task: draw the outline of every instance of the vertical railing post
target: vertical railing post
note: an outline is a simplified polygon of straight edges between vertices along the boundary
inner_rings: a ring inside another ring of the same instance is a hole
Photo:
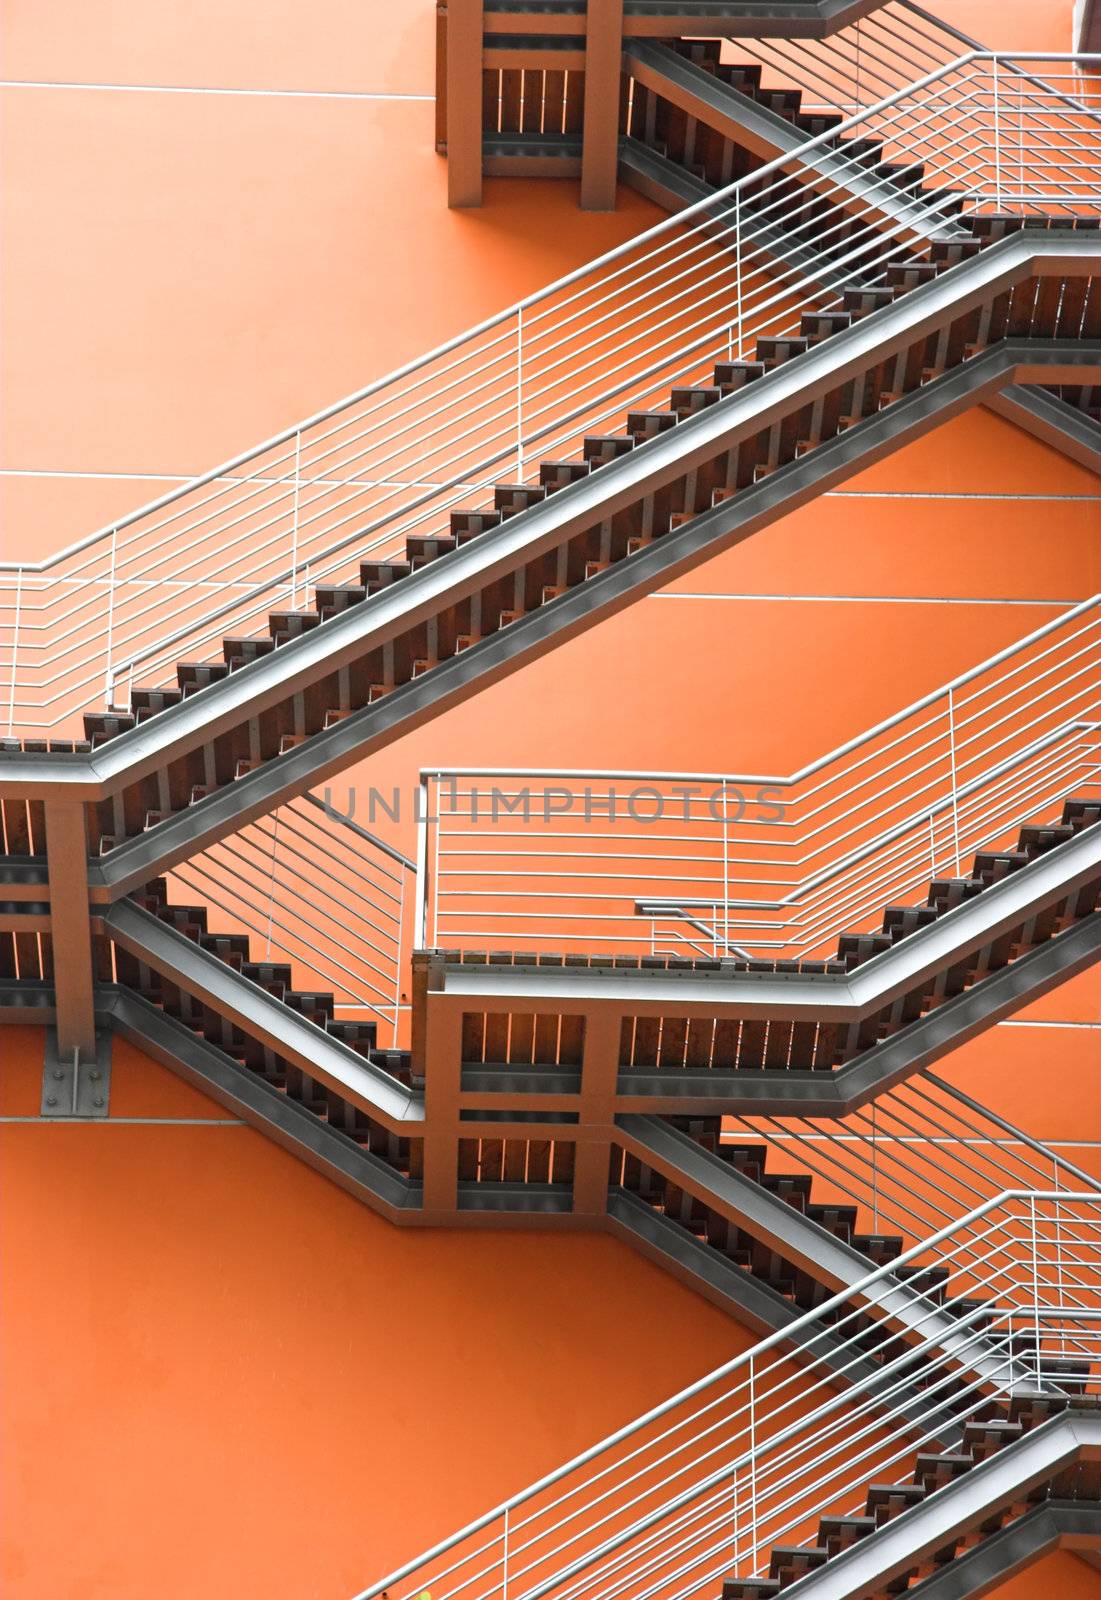
[[[401,997],[401,976],[403,972],[406,904],[406,886],[408,874],[406,867],[399,867],[399,901],[398,926],[393,981],[393,1046],[397,1048],[399,1033],[399,1021]]]
[[[756,1575],[758,1561],[757,1548],[758,1540],[757,1461],[755,1359],[751,1354],[749,1361],[750,1462],[749,1485],[749,1511],[750,1573]]]
[[[509,1570],[509,1509],[506,1505],[503,1516],[503,1545],[502,1600],[508,1600]]]
[[[1019,78],[1014,81],[1017,89],[1018,155],[1018,193],[1023,215],[1025,192],[1025,176],[1026,168],[1024,148],[1024,119],[1025,119],[1023,86]]]
[[[14,621],[12,647],[11,678],[9,690],[8,735],[12,736],[14,727],[14,711],[16,700],[16,686],[18,677],[20,638],[22,583],[23,569],[21,564],[17,569],[16,578],[15,616]]]
[[[113,636],[115,596],[117,540],[117,526],[112,526],[110,546],[108,584],[108,606],[105,661],[104,694],[105,707],[108,711],[112,710],[114,677],[113,670]]]
[[[879,1233],[878,1159],[877,1106],[877,1102],[873,1099],[870,1106],[872,1145],[872,1185],[873,1207],[873,1231],[875,1235]]]
[[[1000,120],[1000,91],[998,65],[998,58],[995,54],[992,59],[993,69],[993,129],[995,172],[995,195],[998,211],[1002,209],[1001,135]]]
[[[735,1576],[740,1576],[741,1560],[739,1517],[738,1482],[737,1466],[732,1469],[731,1478],[732,1508],[732,1571]]]
[[[742,303],[743,283],[743,265],[741,243],[741,190],[737,189],[734,196],[735,202],[735,248],[736,296],[736,316],[738,331],[738,342],[737,359],[741,361],[743,354],[743,307]]]
[[[292,610],[297,607],[298,576],[297,568],[298,562],[299,513],[300,501],[300,466],[301,430],[297,429],[295,436],[295,456],[293,490],[293,505],[291,547],[291,568],[290,603]]]
[[[961,868],[958,804],[957,754],[956,738],[954,689],[950,686],[947,692],[947,709],[949,732],[949,745],[953,839],[956,875],[959,875]]]
[[[432,840],[433,846],[431,864],[428,870],[432,903],[432,936],[434,945],[439,939],[440,853],[443,809],[442,786],[437,780],[437,794],[435,815],[429,818],[429,824],[432,828]],[[456,790],[456,780],[452,779],[451,796],[452,809],[457,811]]]
[[[723,934],[723,955],[728,957],[730,950],[729,924],[730,918],[730,875],[728,809],[728,789],[726,777],[722,781],[722,819],[723,869],[723,907],[724,911]]]
[[[523,399],[523,305],[517,307],[516,385],[516,433],[517,481],[522,483],[524,470]]]
[[[427,847],[429,783],[428,775],[422,773],[418,790],[417,840],[414,920],[414,949],[427,949],[427,914],[428,892],[427,871],[428,851]]]
[[[1040,1318],[1040,1283],[1037,1221],[1035,1195],[1030,1195],[1029,1200],[1033,1280],[1033,1315],[1037,1389],[1043,1390],[1042,1370]]]
[[[274,894],[277,865],[278,834],[280,819],[280,811],[276,810],[273,815],[273,822],[271,840],[271,862],[268,891],[268,908],[266,938],[266,959],[270,959],[272,951],[274,910]]]
[[[1061,1312],[1066,1303],[1066,1289],[1064,1269],[1063,1230],[1065,1212],[1063,1205],[1057,1198],[1053,1205],[1054,1217],[1054,1237],[1057,1304]],[[1058,1157],[1053,1155],[1053,1187],[1057,1194],[1061,1189],[1061,1171]],[[1062,1354],[1066,1354],[1066,1331],[1065,1322],[1060,1314],[1059,1324],[1060,1334],[1060,1349]]]

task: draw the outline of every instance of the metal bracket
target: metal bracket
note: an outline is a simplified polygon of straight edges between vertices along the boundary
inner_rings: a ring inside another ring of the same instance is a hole
[[[82,1056],[81,1051],[70,1051],[63,1058],[59,1051],[57,1029],[48,1029],[46,1036],[40,1115],[45,1119],[99,1119],[108,1117],[110,1088],[112,1034],[110,1030],[96,1031],[95,1059]]]

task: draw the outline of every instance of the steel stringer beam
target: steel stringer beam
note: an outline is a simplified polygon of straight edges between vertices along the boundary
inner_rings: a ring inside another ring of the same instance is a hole
[[[519,964],[507,966],[452,964],[444,968],[444,988],[450,995],[499,996],[511,1003],[561,996],[565,1000],[644,1007],[649,1014],[717,1014],[762,1020],[778,1017],[829,1022],[862,1020],[1036,915],[1068,897],[1101,874],[1101,824],[1082,831],[850,971],[838,974],[770,973],[726,969],[700,970],[557,967]],[[1090,926],[1101,913],[1093,912],[1081,924]]]
[[[0,784],[5,793],[38,799],[56,786],[72,797],[98,802],[275,705],[290,692],[302,692],[343,666],[560,544],[574,534],[636,502],[640,495],[663,487],[715,454],[773,424],[980,305],[1033,276],[1091,276],[1101,256],[1101,239],[1087,232],[1018,231],[773,370],[766,377],[659,434],[632,451],[303,635],[113,739],[87,756],[5,752],[0,759]],[[1101,345],[1090,341],[1005,341],[958,366],[791,464],[717,508],[628,557],[581,587],[602,600],[586,606],[586,625],[609,612],[621,570],[632,574],[618,602],[625,604],[769,522],[795,501],[806,500],[939,421],[1014,382],[1086,382],[1101,368]],[[454,660],[422,676],[439,683]],[[554,600],[539,611],[560,618],[564,610]],[[328,729],[298,747],[320,749]],[[361,726],[355,713],[338,725],[345,730]],[[243,801],[248,776],[231,786]],[[524,617],[501,634],[523,632]],[[537,641],[545,649],[555,627]],[[149,831],[171,828],[175,816]],[[477,658],[478,645],[463,657]]]
[[[312,1023],[200,945],[133,902],[123,900],[92,922],[132,955],[210,1007],[234,1025],[278,1053],[394,1131],[409,1135],[423,1131],[424,1100],[397,1083],[391,1076]]]
[[[1018,1502],[1025,1500],[1030,1492],[1077,1464],[1101,1461],[1101,1416],[1068,1411],[1035,1428],[831,1559],[821,1567],[790,1586],[792,1600],[861,1600],[884,1591],[897,1576],[914,1568]],[[941,1597],[954,1592],[951,1588],[927,1590]]]
[[[375,751],[568,638],[573,637],[672,578],[754,532],[1013,382],[1023,370],[1034,374],[1048,366],[1063,368],[1071,351],[1003,341],[742,492],[468,649],[179,813],[88,863],[89,890],[93,904],[108,904]],[[125,781],[130,768],[116,758],[105,773],[95,757],[0,755],[0,793],[51,794],[55,783],[66,793],[80,792],[94,802]],[[35,862],[5,863],[4,899],[42,901],[46,896],[45,870]],[[1074,346],[1081,373],[1101,369],[1101,346]],[[132,736],[125,734],[104,749],[103,758]],[[185,708],[199,704],[203,694],[182,702]],[[293,652],[293,642],[274,655]],[[141,738],[149,723],[133,730]]]

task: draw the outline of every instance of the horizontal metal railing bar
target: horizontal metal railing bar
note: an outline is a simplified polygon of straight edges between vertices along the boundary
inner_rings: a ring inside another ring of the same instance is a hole
[[[292,821],[305,820],[291,802],[281,820],[286,829],[307,848],[312,848],[325,858],[336,863],[370,889],[371,893],[382,898],[383,904],[376,902],[373,908],[380,916],[395,921],[397,915],[389,908],[400,902],[404,879],[380,863],[371,861],[365,852],[351,849],[346,841],[314,825],[313,831],[301,831],[293,826]],[[262,828],[262,818],[252,825],[266,837],[274,837]],[[294,853],[305,860],[305,851],[296,848]],[[344,846],[344,854],[339,853],[339,846]]]
[[[568,1474],[589,1463],[606,1450],[639,1432],[644,1426],[663,1417],[716,1382],[748,1366],[749,1361],[775,1349],[846,1303],[873,1283],[878,1283],[916,1259],[919,1253],[948,1241],[953,1232],[989,1217],[999,1207],[1015,1201],[1095,1201],[1095,1194],[1071,1195],[1064,1191],[1042,1192],[1016,1190],[994,1197],[902,1254],[888,1266],[876,1269],[850,1290],[834,1296],[759,1343],[751,1351],[739,1355],[625,1426],[477,1519],[356,1596],[356,1600],[370,1600],[468,1537],[487,1527],[540,1492],[562,1481]]]
[[[116,519],[50,557],[34,563],[0,562],[0,571],[44,571],[63,560],[211,482],[319,424],[489,330],[501,325],[519,310],[528,310],[553,294],[637,248],[641,240],[659,237],[706,209],[739,186],[734,183],[657,224],[633,240],[611,249],[595,260],[575,270],[378,379],[200,475],[181,488],[159,496],[121,518]],[[801,155],[834,141],[873,111],[895,103],[904,95],[917,93],[948,72],[977,60],[998,61],[1011,58],[1008,53],[972,50],[870,107],[864,108],[836,128],[805,142],[800,148]],[[1100,57],[1014,52],[1012,59],[1057,61],[1094,60]],[[789,157],[784,154],[752,174],[756,181],[782,168]]]
[[[175,874],[182,882],[190,883],[192,874],[203,878],[209,887],[204,891],[212,902],[231,914],[240,914],[243,918],[251,912],[266,920],[269,927],[290,934],[296,946],[301,943],[303,927],[318,935],[324,934],[324,927],[312,918],[296,895],[289,902],[272,896],[266,908],[263,901],[264,890],[261,884],[252,885],[240,874],[228,874],[232,880],[228,883],[213,868],[221,863],[211,864],[200,857],[180,865]],[[377,965],[367,956],[360,955],[360,967],[385,979],[394,976]],[[345,965],[330,954],[326,957],[346,979],[356,977],[356,969]],[[384,947],[375,944],[361,933],[356,941],[380,957],[387,955]],[[231,905],[217,898],[218,889],[231,896]],[[244,897],[251,891],[260,897],[260,904],[255,904]],[[275,914],[275,904],[292,920],[287,921]],[[352,986],[344,981],[345,992],[358,999]],[[383,994],[384,990],[376,989],[376,994]]]
[[[314,806],[320,808],[330,819],[349,829],[354,835],[382,853],[408,872],[415,872],[417,864],[387,842],[355,822],[353,818],[339,813],[334,814],[324,801],[311,794],[301,797]]]
[[[990,780],[1017,766],[1029,756],[1066,736],[1066,729],[1055,729],[1052,733],[1004,763],[1000,763],[987,774],[981,774],[937,805],[918,812],[839,859],[829,867],[803,881],[787,895],[769,900],[733,897],[719,900],[719,904],[730,908],[777,909],[794,903],[808,893],[832,881],[853,865],[859,863],[884,846],[924,825],[930,819],[951,811],[958,800],[982,790]],[[714,899],[701,901],[678,897],[677,903],[690,907],[703,904],[715,905]],[[1078,727],[1101,728],[1101,724],[1075,724]],[[648,897],[647,904],[658,904],[652,897]]]
[[[556,829],[544,836],[544,842],[526,850],[509,850],[509,861],[551,856],[563,860],[582,860],[593,854],[600,860],[663,861],[702,865],[723,861],[722,820],[699,819],[718,830],[714,840],[696,833],[673,834],[647,831],[638,835],[588,830],[581,833]],[[1101,723],[1078,721],[1058,727],[988,771],[980,774],[957,792],[959,798],[967,799],[1029,759],[1080,730],[1101,731]],[[448,829],[439,852],[440,859],[479,858],[495,851],[499,842],[529,837],[526,831],[494,828],[491,836],[478,829]],[[875,839],[882,844],[926,824],[931,819],[953,809],[951,796],[912,814]],[[708,849],[702,854],[606,849],[606,842],[622,839],[624,843],[642,843],[651,838],[658,844],[684,843]],[[756,856],[747,859],[754,867],[783,866],[794,869],[819,855],[820,851],[790,859]],[[837,864],[840,868],[860,862],[867,850],[862,847]],[[586,850],[564,848],[564,841],[585,840],[593,848]],[[803,888],[815,888],[829,876],[822,873],[804,882]],[[746,877],[745,881],[762,884],[787,881],[779,878]],[[725,841],[730,846],[757,842],[728,834]],[[454,840],[481,839],[481,848],[453,844]],[[560,876],[556,872],[537,873],[524,868],[523,877]],[[504,868],[499,872],[478,868],[482,876],[510,876]],[[1095,744],[1081,741],[1075,748],[1080,751],[1092,749]],[[461,813],[450,812],[438,820],[447,820]],[[637,827],[647,828],[645,819],[637,819]],[[618,875],[600,872],[601,879]],[[772,902],[754,901],[748,904],[761,905]]]

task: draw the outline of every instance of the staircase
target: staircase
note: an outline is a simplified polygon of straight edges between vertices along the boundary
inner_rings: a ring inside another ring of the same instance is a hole
[[[620,174],[663,204],[691,210],[570,282],[534,299],[360,396],[251,454],[242,497],[227,503],[215,474],[153,508],[160,544],[186,550],[187,516],[216,529],[201,559],[219,571],[223,540],[291,537],[247,598],[188,613],[175,633],[150,643],[139,620],[114,616],[118,527],[111,528],[104,709],[88,707],[99,658],[80,658],[65,709],[0,748],[0,806],[17,909],[0,929],[0,998],[14,1018],[65,1009],[66,915],[89,910],[83,884],[62,885],[56,828],[85,816],[97,1013],[397,1222],[452,1223],[505,1215],[609,1227],[772,1333],[702,1415],[674,1396],[644,1490],[632,1455],[600,1470],[609,1516],[561,1538],[560,1490],[519,1552],[505,1510],[500,1563],[523,1593],[571,1600],[612,1580],[627,1600],[693,1578],[691,1591],[724,1597],[932,1594],[949,1563],[980,1576],[1039,1511],[1101,1519],[1096,1192],[1007,1182],[928,1239],[880,1223],[877,1164],[874,1213],[805,1160],[778,1169],[771,1141],[724,1137],[723,1112],[853,1115],[960,1041],[1095,957],[1101,942],[1101,801],[1084,792],[1021,830],[1013,848],[979,850],[967,875],[933,878],[923,904],[888,903],[878,929],[842,933],[833,956],[751,957],[714,933],[714,958],[448,949],[421,951],[413,965],[413,1049],[380,1047],[376,1021],[338,1019],[334,990],[297,982],[291,961],[258,952],[244,928],[214,928],[207,903],[174,903],[166,874],[342,767],[818,494],[969,404],[1006,398],[1079,460],[1096,459],[1101,403],[1101,256],[1096,183],[1050,171],[1082,134],[1081,109],[1062,99],[1061,145],[1035,124],[1047,90],[1014,68],[1017,118],[1034,136],[1009,194],[937,147],[941,102],[918,123],[897,94],[852,118],[775,82],[759,61],[724,63],[717,41],[631,38],[620,114]],[[442,461],[441,487],[398,503],[334,495],[326,472],[361,472],[360,435],[384,431],[374,463],[437,461],[458,426],[473,437]],[[395,1576],[464,1588],[432,1553]],[[84,738],[52,737],[79,706]],[[921,1185],[938,1182],[929,1152],[914,1161]]]
[[[1096,1197],[1005,1194],[928,1240],[948,1277],[968,1286],[905,1330],[898,1320],[908,1293],[911,1309],[932,1297],[904,1286],[912,1251],[822,1304],[401,1568],[362,1590],[357,1600],[389,1594],[396,1600],[448,1587],[456,1600],[472,1600],[488,1565],[506,1563],[521,1590],[565,1600],[613,1586],[627,1600],[658,1591],[749,1600],[784,1592],[826,1600],[878,1600],[901,1592],[957,1596],[984,1592],[996,1574],[1025,1566],[1065,1536],[1080,1534],[1079,1550],[1101,1541],[1097,1338],[1094,1318]],[[1068,1300],[1046,1255],[1037,1283],[1025,1283],[1011,1242],[1020,1222],[1046,1252],[1060,1208],[1083,1309]]]
[[[206,905],[181,906],[167,903],[167,883],[155,879],[133,902],[224,963],[229,969],[262,989],[299,1016],[406,1086],[413,1083],[409,1051],[378,1047],[376,1022],[336,1020],[332,992],[302,992],[291,987],[291,963],[253,960],[248,934],[208,931]],[[338,1118],[337,1125],[356,1137],[355,1108],[303,1081],[302,1073],[292,1073],[268,1050],[121,947],[115,955],[117,979],[242,1062],[295,1097],[326,1122]]]
[[[1098,1417],[1101,1395],[1086,1392],[1089,1374],[1083,1373],[1080,1392],[1058,1397],[1024,1393],[985,1408],[965,1425],[960,1447],[951,1451],[924,1451],[915,1456],[910,1480],[868,1484],[864,1505],[853,1515],[829,1515],[820,1519],[814,1543],[806,1545],[778,1545],[770,1552],[767,1577],[734,1578],[722,1583],[722,1600],[769,1600],[785,1592],[809,1597],[826,1591],[827,1570],[835,1559],[955,1484],[966,1490],[974,1470],[1057,1418]],[[984,1543],[1047,1501],[1090,1509],[1097,1537],[1101,1537],[1101,1465],[1088,1459],[1063,1468],[1039,1483],[1023,1481],[1015,1497],[978,1521],[973,1514],[948,1541],[910,1566],[892,1572],[875,1591],[859,1590],[876,1600],[903,1593],[925,1593],[924,1584],[965,1552],[981,1551]],[[812,1574],[822,1574],[818,1584],[799,1582]],[[971,1590],[956,1586],[952,1592],[962,1596]]]
[[[452,512],[448,529],[408,539],[402,561],[365,562],[358,585],[318,589],[312,610],[271,613],[266,638],[226,638],[221,663],[181,661],[175,689],[135,689],[130,713],[87,713],[82,754],[118,744],[122,783],[96,810],[92,842],[103,854],[174,819],[312,739],[467,654],[475,673],[477,647],[586,590],[655,548],[654,578],[670,576],[659,555],[708,510],[737,524],[741,500],[755,500],[786,467],[804,473],[865,422],[883,418],[1015,339],[1082,352],[1101,334],[1101,284],[1092,274],[1096,217],[1050,233],[1021,218],[975,217],[967,241],[934,243],[919,263],[889,266],[881,286],[846,290],[842,312],[803,314],[799,336],[759,339],[751,360],[716,363],[711,384],[672,390],[666,410],[629,413],[625,432],[587,436],[580,459],[543,462],[538,486],[502,483],[494,492],[494,510]],[[1018,241],[1050,240],[1053,271],[1019,277],[996,292],[997,276],[979,305],[966,287],[969,267],[1000,263]],[[872,336],[888,328],[896,306],[951,301],[957,273],[966,308],[889,354]],[[226,729],[211,739],[183,734],[186,751],[173,751],[174,729],[203,727],[203,719],[179,715],[202,692]],[[836,377],[808,401],[796,380],[837,350]],[[558,523],[533,560],[520,531]],[[372,640],[372,619],[394,614],[385,643]],[[567,520],[535,517],[560,495]],[[639,488],[624,495],[616,468],[629,468]],[[389,738],[410,724],[397,714],[386,717]],[[1062,260],[1067,250],[1087,275],[1067,275]],[[216,710],[232,686],[236,709],[227,717]],[[139,752],[140,777],[127,781],[126,766]],[[411,607],[423,618],[409,626],[396,618]],[[694,560],[709,555],[716,546],[700,542]],[[286,691],[267,686],[293,673]],[[262,697],[255,711],[249,706],[249,688]],[[502,538],[516,524],[517,541]],[[269,670],[283,656],[285,671]]]
[[[883,229],[938,228],[949,238],[961,235],[956,218],[966,200],[966,191],[945,187],[939,171],[930,184],[921,155],[926,146],[921,129],[893,127],[888,116],[880,136],[870,138],[862,126],[833,140],[821,137],[848,125],[841,112],[803,111],[804,89],[762,85],[762,61],[723,62],[724,42],[717,39],[630,42],[625,57],[631,85],[621,125],[619,164],[620,178],[674,212],[708,197],[810,141],[815,152],[802,157],[817,173],[810,190],[810,209],[824,249],[818,271],[828,275],[830,253],[841,259],[847,272],[861,271],[854,243],[862,230],[870,258]],[[1017,86],[1021,121],[1027,105],[1033,138],[1058,160],[1054,93],[1026,83]],[[803,213],[794,209],[794,237],[774,217],[771,231],[758,230],[758,238],[780,268],[797,269]],[[1101,391],[1094,386],[1053,385],[1045,392],[1092,424],[1101,420]],[[1064,419],[1063,426],[1082,443],[1082,460],[1092,465],[1101,446],[1101,434]],[[1012,414],[1018,422],[1022,404],[1041,417],[1044,409],[1029,389],[1014,392]],[[1060,107],[1061,114],[1085,128],[1090,124],[1090,109]],[[754,184],[748,182],[742,199],[746,223],[753,223]],[[944,166],[944,130],[928,149]],[[829,74],[812,80],[819,96]],[[894,161],[885,159],[887,142],[897,151]]]
[[[299,564],[290,569],[289,603],[266,611],[267,633],[224,630],[215,660],[201,652],[175,660],[173,685],[136,674],[146,650],[128,656],[129,708],[85,711],[84,740],[10,739],[0,757],[5,817],[24,815],[28,858],[17,866],[22,905],[62,885],[40,859],[63,812],[44,799],[54,772],[86,814],[97,971],[219,1053],[323,1125],[355,1137],[378,1122],[401,1176],[420,1182],[404,1122],[422,1117],[429,1013],[465,985],[512,1036],[527,1038],[509,993],[528,982],[525,959],[442,951],[413,970],[423,1027],[410,1056],[381,1052],[370,1024],[338,1022],[329,986],[296,986],[285,962],[256,959],[244,932],[213,932],[200,905],[170,906],[164,874],[322,778],[805,500],[1020,374],[1085,379],[1101,359],[1101,288],[1096,207],[1026,201],[1000,212],[977,185],[957,192],[927,160],[891,161],[872,112],[846,124],[821,116],[750,69],[727,73],[710,46],[637,46],[658,51],[796,137],[797,153],[746,170],[730,190],[698,206],[690,229],[666,225],[569,284],[516,310],[540,355],[516,374],[516,428],[503,450],[474,417],[472,450],[446,491],[367,523],[324,491],[324,572],[359,556],[358,581],[318,581],[307,609]],[[1064,827],[978,859],[971,878],[935,883],[925,907],[890,906],[881,933],[853,932],[830,961],[611,961],[617,979],[637,973],[616,1019],[623,1075],[662,1110],[671,1071],[712,1075],[708,1093],[742,1093],[740,1081],[809,1073],[839,1095],[867,1095],[887,1051],[886,1082],[930,1059],[926,1035],[955,1039],[1089,957],[1096,900],[1094,809],[1084,803]],[[467,352],[487,367],[487,388],[499,390],[499,318],[484,330],[371,392],[372,416],[340,406],[294,431],[293,539],[297,563],[311,538],[300,524],[302,447],[315,471],[353,428],[368,432],[406,416],[423,450],[425,415],[407,399],[423,381],[431,404],[465,382]],[[732,150],[663,110],[643,84],[630,101],[631,137],[703,181]],[[568,1203],[603,1215],[605,1180],[558,1165],[544,1184],[543,1134],[502,1155],[501,1174],[525,1172],[519,1206]],[[222,490],[204,482],[168,499],[170,524],[189,514],[241,536],[284,516],[286,472],[255,509],[247,475],[226,518]],[[57,940],[16,920],[9,945],[26,1009],[46,1004]],[[577,319],[585,341],[611,321],[620,344],[601,349],[592,385],[558,349],[564,320]],[[697,977],[716,998],[716,1016],[680,1015],[657,979]],[[567,990],[608,961],[537,957],[538,981]],[[517,472],[465,505],[466,483],[514,453]],[[450,1213],[454,1185],[425,1178],[426,1217]],[[490,1078],[497,1063],[470,1053],[433,1071]],[[604,286],[620,276],[641,308],[623,324]],[[459,1153],[463,1182],[480,1188],[483,1163]],[[610,385],[603,363],[625,352],[626,380]],[[236,601],[201,620],[200,643],[226,611],[242,615]],[[780,265],[779,279],[755,283],[763,260]],[[551,1064],[577,1077],[577,1048]],[[37,972],[20,943],[30,937],[41,954]],[[699,333],[701,308],[722,320]],[[107,662],[112,703],[120,670]]]

